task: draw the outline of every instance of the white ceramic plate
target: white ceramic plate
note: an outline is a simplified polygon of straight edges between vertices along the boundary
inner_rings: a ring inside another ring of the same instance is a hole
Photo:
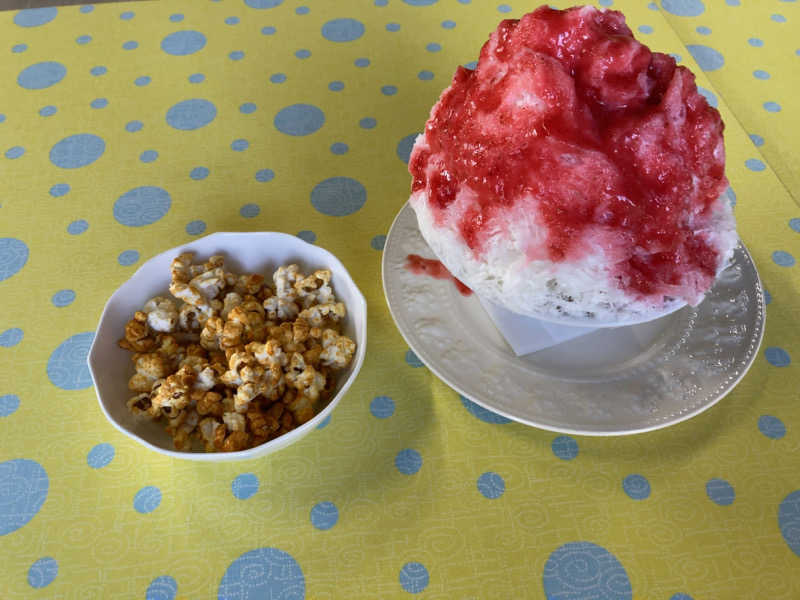
[[[333,410],[354,380],[363,362],[366,349],[366,301],[342,263],[328,251],[288,234],[269,232],[216,233],[164,252],[145,262],[111,297],[104,308],[88,358],[89,367],[102,411],[111,423],[119,430],[152,450],[173,457],[204,461],[225,461],[260,457],[298,441],[326,418]],[[344,302],[348,312],[343,325],[343,331],[357,343],[356,353],[347,369],[339,373],[335,395],[314,418],[297,428],[273,440],[244,451],[228,453],[216,453],[176,451],[163,423],[135,419],[125,405],[132,394],[127,387],[127,381],[134,372],[129,352],[118,347],[117,342],[124,334],[124,327],[135,311],[140,309],[147,300],[158,295],[169,296],[170,266],[174,257],[185,251],[195,251],[195,262],[205,261],[211,255],[224,254],[226,268],[236,273],[261,273],[268,279],[278,266],[297,262],[303,272],[326,267],[332,271],[331,285],[338,300]]]
[[[619,435],[650,431],[686,420],[715,404],[737,384],[754,360],[763,335],[765,317],[763,289],[752,259],[743,244],[737,247],[732,264],[720,277],[699,307],[686,307],[654,321],[631,326],[599,330],[588,335],[527,356],[517,357],[491,322],[475,296],[462,296],[451,282],[412,273],[404,267],[409,253],[435,258],[419,232],[413,210],[406,204],[397,216],[387,237],[382,262],[384,290],[392,316],[409,346],[432,371],[456,391],[485,408],[525,424],[559,432],[590,435]]]

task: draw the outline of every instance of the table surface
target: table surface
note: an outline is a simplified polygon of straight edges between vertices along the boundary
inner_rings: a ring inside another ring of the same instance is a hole
[[[413,593],[429,598],[665,599],[800,598],[800,403],[798,399],[798,271],[800,219],[798,3],[792,1],[684,0],[599,2],[624,11],[636,35],[655,49],[676,54],[726,121],[727,164],[741,237],[752,253],[768,293],[766,336],[754,366],[737,388],[716,406],[687,422],[650,434],[611,438],[564,436],[508,422],[459,397],[415,358],[392,323],[380,285],[381,251],[386,232],[410,190],[405,161],[410,141],[458,64],[472,61],[497,20],[521,15],[531,5],[473,0],[224,0],[216,2],[167,0],[0,13],[0,437],[0,595],[4,598],[401,598]],[[161,457],[120,434],[102,417],[85,365],[86,353],[106,298],[147,258],[206,232],[272,230],[296,234],[334,252],[348,266],[369,304],[369,351],[360,376],[327,423],[300,442],[262,460],[204,465]],[[161,200],[128,213],[113,211],[119,197],[145,185]],[[287,135],[279,111],[295,104],[300,116],[319,128],[306,136]],[[327,179],[332,196],[312,205],[311,190]],[[197,129],[176,129],[175,114]]]

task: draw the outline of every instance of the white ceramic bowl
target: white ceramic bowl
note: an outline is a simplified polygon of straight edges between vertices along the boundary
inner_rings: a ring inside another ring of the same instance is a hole
[[[166,251],[145,262],[111,297],[104,308],[88,358],[89,367],[101,409],[110,422],[123,433],[155,451],[172,457],[211,462],[237,460],[261,457],[298,441],[329,416],[357,376],[365,357],[367,314],[366,301],[342,263],[331,253],[291,235],[273,232],[215,233],[192,242]],[[158,295],[168,296],[171,263],[174,257],[185,251],[195,251],[195,263],[217,253],[224,255],[226,268],[239,273],[262,273],[269,281],[272,273],[279,266],[296,262],[304,272],[326,267],[332,271],[331,285],[338,300],[343,301],[348,311],[342,330],[357,343],[356,354],[346,370],[339,372],[335,394],[326,406],[314,418],[282,436],[251,449],[230,453],[175,450],[171,437],[164,431],[164,423],[136,420],[126,407],[126,402],[134,394],[128,390],[127,381],[134,372],[129,351],[119,348],[117,342],[124,334],[125,325],[147,300]]]

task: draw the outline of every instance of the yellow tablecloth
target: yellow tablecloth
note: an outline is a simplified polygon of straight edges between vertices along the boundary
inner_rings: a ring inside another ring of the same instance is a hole
[[[798,313],[800,99],[798,93],[800,8],[795,1],[685,0],[598,2],[624,11],[636,35],[655,49],[679,55],[725,118],[728,165],[741,237],[753,254],[769,295],[767,332],[755,366],[734,392],[712,409],[681,425],[645,435],[606,439],[559,435],[511,423],[461,399],[409,353],[386,308],[379,279],[383,236],[410,189],[403,155],[457,64],[471,62],[497,21],[532,10],[534,3],[473,0],[226,0],[164,1],[0,13],[0,530],[0,598],[395,598],[546,598],[550,600],[800,598],[800,436]],[[280,230],[332,250],[350,269],[369,302],[369,352],[361,374],[328,423],[294,446],[259,461],[201,465],[160,457],[121,435],[102,417],[83,361],[102,307],[109,295],[148,257],[204,233],[237,230]],[[323,202],[311,203],[314,188],[328,190]]]

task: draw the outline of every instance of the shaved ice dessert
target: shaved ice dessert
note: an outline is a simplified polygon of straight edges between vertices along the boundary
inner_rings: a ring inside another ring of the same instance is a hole
[[[483,47],[475,71],[460,67],[432,110],[423,134],[417,138],[408,163],[413,180],[410,201],[425,241],[453,275],[481,296],[514,312],[544,319],[610,324],[640,321],[657,317],[686,304],[697,305],[730,260],[738,240],[731,207],[725,199],[723,124],[719,114],[698,91],[692,73],[666,54],[653,52],[634,38],[621,12],[581,6],[562,11],[544,6],[518,20],[503,20]]]

